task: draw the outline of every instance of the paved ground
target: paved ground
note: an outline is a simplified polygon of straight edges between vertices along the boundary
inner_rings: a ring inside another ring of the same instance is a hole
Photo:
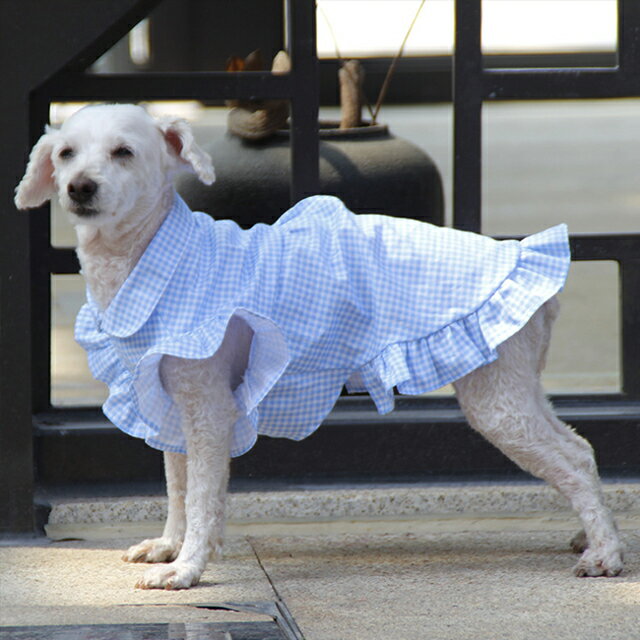
[[[122,563],[120,555],[125,546],[157,531],[157,525],[121,529],[114,538],[113,530],[94,524],[79,531],[85,540],[13,542],[0,547],[0,638],[13,638],[7,626],[50,625],[173,623],[173,634],[144,637],[205,639],[242,638],[243,634],[205,635],[203,623],[225,624],[270,621],[269,615],[219,609],[227,603],[284,603],[306,640],[367,640],[482,639],[627,640],[640,637],[637,618],[640,613],[640,512],[627,513],[620,521],[629,556],[625,574],[615,579],[577,579],[570,574],[575,558],[568,550],[568,541],[575,530],[575,520],[565,514],[538,514],[527,517],[489,516],[325,523],[319,533],[317,523],[231,526],[224,560],[210,564],[199,586],[187,592],[139,591],[132,587],[146,567]],[[39,638],[33,628],[27,638]],[[107,637],[93,632],[92,639]]]

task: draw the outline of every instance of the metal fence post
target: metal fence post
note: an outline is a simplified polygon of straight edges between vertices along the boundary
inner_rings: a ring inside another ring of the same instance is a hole
[[[454,168],[453,221],[456,228],[480,232],[481,222],[481,178],[482,160],[481,127],[483,78],[482,77],[483,66],[480,34],[481,30],[481,0],[456,0],[455,8],[456,16],[453,87],[454,129]]]

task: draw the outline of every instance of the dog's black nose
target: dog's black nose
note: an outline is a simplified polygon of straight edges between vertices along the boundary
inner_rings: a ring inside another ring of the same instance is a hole
[[[98,189],[98,184],[93,180],[86,178],[80,178],[69,183],[67,189],[69,197],[75,202],[79,204],[87,203],[96,193]]]

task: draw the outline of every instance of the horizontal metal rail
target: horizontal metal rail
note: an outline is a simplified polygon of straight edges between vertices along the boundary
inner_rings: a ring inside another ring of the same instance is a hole
[[[394,412],[380,416],[367,394],[340,397],[334,408],[324,421],[323,426],[367,425],[384,424],[425,424],[430,422],[449,423],[464,423],[464,418],[456,398],[444,396],[396,396]],[[552,401],[559,415],[568,422],[590,419],[604,421],[614,418],[623,418],[640,423],[640,400],[623,399],[619,394],[598,394],[585,401],[584,395],[572,394],[552,397]],[[36,434],[42,436],[102,433],[117,433],[121,432],[97,409],[73,408],[35,414],[33,424]]]
[[[249,99],[293,98],[297,93],[292,74],[275,75],[269,72],[197,72],[163,73],[159,72],[122,74],[100,74],[77,72],[65,72],[57,75],[40,88],[39,92],[46,96],[52,101],[139,101],[181,99],[205,100],[230,98]]]
[[[498,477],[524,475],[505,457],[468,426],[454,399],[397,397],[395,412],[385,416],[378,415],[370,399],[362,397],[346,397],[341,399],[318,431],[299,443],[280,438],[260,438],[253,449],[241,457],[233,460],[231,476],[235,479],[281,479],[287,482],[303,479],[386,481],[396,479],[424,480],[429,478],[479,475]],[[162,481],[162,456],[139,440],[125,436],[96,411],[68,412],[35,416],[34,427],[37,436],[36,459],[42,480],[49,483]],[[625,402],[616,397],[602,396],[587,402],[581,397],[555,399],[557,414],[593,443],[602,475],[616,477],[640,475],[640,402]],[[105,456],[112,462],[106,469],[102,461]],[[122,465],[114,465],[113,460],[121,461]]]
[[[540,69],[484,69],[482,83],[484,99],[497,100],[593,99],[634,97],[640,95],[640,77],[609,68],[595,69],[557,69],[544,68]]]

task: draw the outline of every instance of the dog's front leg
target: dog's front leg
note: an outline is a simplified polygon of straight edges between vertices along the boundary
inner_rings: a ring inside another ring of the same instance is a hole
[[[223,538],[226,490],[228,479],[230,442],[233,427],[238,415],[228,376],[223,367],[218,368],[215,357],[205,361],[191,361],[174,358],[164,358],[163,377],[171,394],[181,411],[182,425],[187,445],[187,492],[185,501],[186,521],[186,531],[183,544],[176,559],[169,564],[150,568],[136,586],[143,588],[183,589],[197,584],[205,568],[211,551],[220,550]]]
[[[168,562],[175,560],[182,546],[185,534],[186,523],[185,506],[186,487],[187,481],[186,456],[178,453],[165,452],[164,459],[167,492],[168,498],[168,510],[167,519],[162,536],[158,538],[148,539],[129,548],[123,556],[123,560],[130,562],[145,562],[149,563]]]

